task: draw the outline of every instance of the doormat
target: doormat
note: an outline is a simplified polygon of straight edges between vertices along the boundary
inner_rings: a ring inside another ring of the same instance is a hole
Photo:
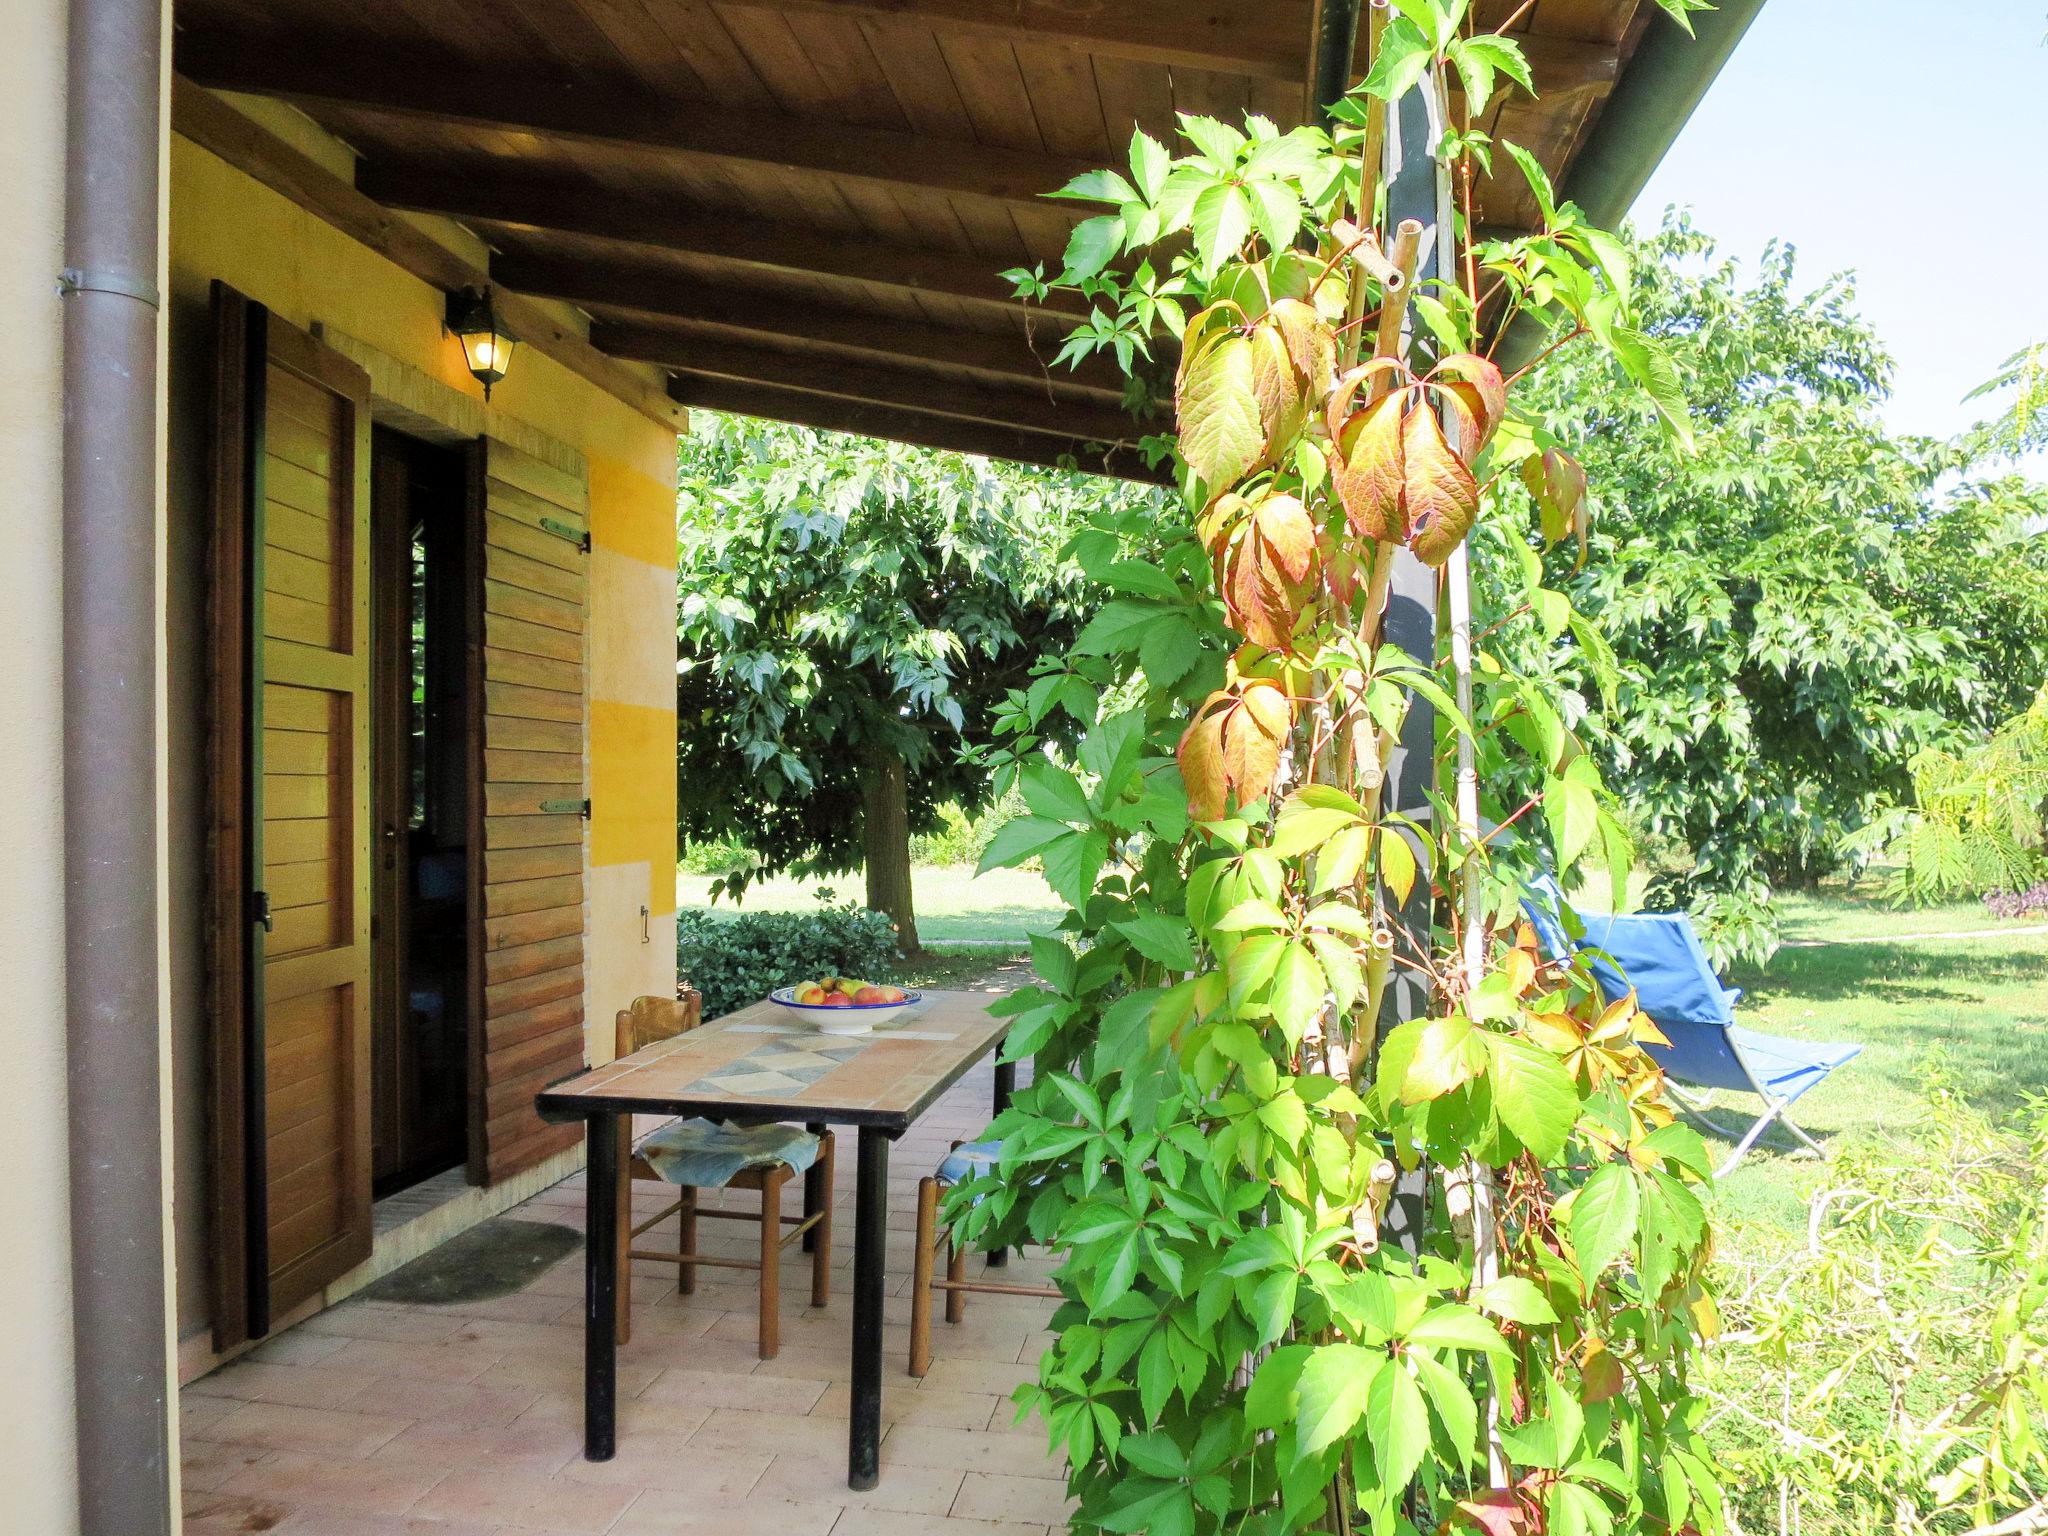
[[[559,1224],[500,1218],[473,1227],[364,1288],[359,1294],[366,1299],[391,1303],[448,1305],[506,1296],[522,1289],[542,1272],[582,1246],[581,1231]]]

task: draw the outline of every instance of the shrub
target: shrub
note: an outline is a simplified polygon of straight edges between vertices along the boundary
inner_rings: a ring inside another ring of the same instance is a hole
[[[1984,905],[1994,915],[2011,919],[2048,916],[2048,880],[2042,880],[2023,890],[1989,892],[1983,898]]]
[[[703,994],[706,1018],[719,1016],[765,997],[775,987],[826,974],[877,977],[892,969],[897,955],[895,927],[887,916],[846,903],[798,913],[745,913],[723,915],[700,911],[682,913],[678,922],[678,974]]]
[[[939,808],[940,826],[936,831],[911,837],[910,854],[913,864],[947,866],[977,864],[998,831],[1011,820],[1026,812],[1021,796],[1013,793],[970,818],[956,803],[947,803]]]
[[[679,857],[678,866],[684,873],[703,876],[726,875],[760,863],[758,853],[730,837],[686,842]]]

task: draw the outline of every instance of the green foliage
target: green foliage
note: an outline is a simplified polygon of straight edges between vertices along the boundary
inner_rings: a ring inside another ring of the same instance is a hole
[[[1965,400],[2002,399],[2005,405],[1999,416],[1981,425],[1973,435],[1972,446],[1987,456],[2017,456],[2048,446],[2048,344],[2036,342],[2008,356],[1991,379],[1970,392]]]
[[[1953,746],[2021,706],[2038,682],[2048,635],[2048,533],[2042,493],[2012,479],[1982,479],[1970,447],[1893,437],[1878,416],[1892,367],[1839,277],[1802,294],[1789,249],[1773,246],[1747,279],[1681,218],[1634,247],[1635,295],[1643,330],[1665,343],[1691,412],[1696,449],[1677,474],[1654,443],[1655,405],[1625,388],[1622,366],[1597,351],[1566,346],[1530,391],[1548,429],[1581,442],[1595,504],[1590,557],[1576,574],[1554,564],[1572,599],[1611,639],[1619,676],[1612,703],[1595,705],[1590,668],[1565,667],[1608,781],[1653,834],[1691,850],[1693,869],[1659,894],[1690,900],[1708,923],[1717,958],[1766,953],[1775,936],[1766,903],[1773,887],[1808,884],[1837,865],[1842,837],[1906,796],[1915,753]]]
[[[989,709],[1043,651],[1064,646],[1076,628],[1076,576],[1054,556],[1084,508],[1125,493],[1102,482],[759,421],[699,413],[680,447],[678,611],[679,819],[685,841],[737,836],[761,855],[758,863],[731,872],[729,891],[778,872],[839,873],[861,862],[862,777],[875,753],[898,755],[907,766],[910,831],[934,830],[947,802],[971,812],[986,796],[987,776],[962,754],[987,738]]]
[[[800,913],[745,913],[726,915],[687,910],[678,916],[678,975],[703,995],[706,1018],[724,1014],[762,999],[776,987],[830,974],[880,980],[895,968],[897,952],[895,929],[886,915],[848,904],[830,905],[822,902],[816,910]]]
[[[984,854],[990,868],[1036,859],[1069,910],[1031,949],[1038,982],[1006,997],[1008,1057],[1036,1057],[1034,1082],[996,1122],[1000,1167],[949,1192],[946,1218],[965,1241],[1049,1244],[1063,1301],[1036,1381],[1019,1390],[1070,1462],[1076,1531],[1172,1535],[1476,1528],[1498,1535],[1720,1528],[1721,1494],[1689,1385],[1699,1341],[1710,1328],[1706,1149],[1665,1107],[1633,1000],[1604,1008],[1585,972],[1544,963],[1517,925],[1517,896],[1541,849],[1562,876],[1597,860],[1625,878],[1630,848],[1616,805],[1549,678],[1551,649],[1580,656],[1611,685],[1612,652],[1563,591],[1544,584],[1537,535],[1570,532],[1577,497],[1564,447],[1478,352],[1473,296],[1445,282],[1417,303],[1437,347],[1358,362],[1359,321],[1381,303],[1409,304],[1366,225],[1377,198],[1358,173],[1362,129],[1404,80],[1446,67],[1524,77],[1512,39],[1473,49],[1458,5],[1398,0],[1401,55],[1346,101],[1333,134],[1183,117],[1184,155],[1137,135],[1124,173],[1092,172],[1066,190],[1113,210],[1081,225],[1062,274],[1015,273],[1027,295],[1064,285],[1095,300],[1067,353],[1109,352],[1137,372],[1163,339],[1179,337],[1175,508],[1097,513],[1068,548],[1105,597],[1066,655],[1043,660],[999,709],[990,761],[1026,802]],[[1690,431],[1667,358],[1630,312],[1626,254],[1544,187],[1545,232],[1478,252],[1483,281],[1593,337],[1640,387],[1670,442]],[[1403,550],[1442,570],[1449,628],[1473,560],[1489,573],[1473,632],[1512,635],[1546,670],[1523,673],[1502,645],[1418,660],[1384,640],[1387,580]],[[1393,745],[1418,704],[1435,711],[1440,761],[1427,817],[1384,796]],[[1533,529],[1502,519],[1497,488],[1533,461],[1542,509]],[[1421,1017],[1394,1006],[1396,974],[1431,985]],[[1392,1241],[1390,1199],[1414,1245]]]
[[[933,832],[912,836],[910,847],[913,864],[947,866],[976,864],[999,831],[1010,821],[1024,813],[1025,807],[1020,796],[1012,794],[974,814],[969,813],[956,804],[948,803],[939,808],[939,825]]]
[[[2048,685],[2028,709],[1961,752],[1927,748],[1912,759],[1913,805],[1884,814],[1845,840],[1848,852],[1863,857],[1886,849],[1900,857],[1888,880],[1887,895],[1901,903],[1929,904],[1960,895],[2023,890],[2044,870],[2043,844],[2048,841]]]
[[[726,875],[749,868],[757,862],[759,856],[736,838],[728,836],[690,841],[682,847],[678,860],[679,871],[695,875]]]
[[[1851,1148],[1810,1203],[1807,1240],[1735,1265],[1723,1288],[1729,1335],[1747,1346],[1706,1374],[1712,1434],[1729,1463],[1745,1528],[1822,1536],[1886,1536],[1975,1529],[2023,1530],[2048,1496],[2048,1215],[2039,1172],[2048,1153],[2048,1101],[2036,1096],[2003,1125],[1969,1109],[1938,1079],[1930,1085],[1928,1113],[1909,1129]]]

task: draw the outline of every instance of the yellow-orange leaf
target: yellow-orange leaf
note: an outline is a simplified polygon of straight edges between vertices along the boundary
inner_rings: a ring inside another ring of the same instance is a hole
[[[1222,757],[1222,732],[1229,704],[1217,709],[1219,701],[1229,701],[1229,695],[1219,692],[1210,696],[1182,736],[1177,749],[1177,758],[1188,799],[1190,816],[1199,821],[1214,821],[1226,813],[1227,782]]]
[[[1234,623],[1253,643],[1279,651],[1288,648],[1300,614],[1313,599],[1319,574],[1314,522],[1304,505],[1292,495],[1271,495],[1255,505],[1243,533],[1229,550],[1223,593]]]
[[[1237,707],[1226,721],[1223,734],[1223,758],[1226,774],[1241,804],[1262,798],[1271,787],[1283,746],[1293,726],[1293,704],[1282,688],[1269,681],[1255,679],[1246,683]]]
[[[1405,541],[1408,526],[1403,509],[1404,469],[1403,414],[1412,401],[1405,389],[1384,397],[1350,419],[1337,441],[1337,453],[1332,472],[1333,483],[1353,533],[1369,539]]]
[[[1507,401],[1507,388],[1498,367],[1486,357],[1471,353],[1460,353],[1444,358],[1430,375],[1430,382],[1442,392],[1442,398],[1457,420],[1460,430],[1460,445],[1468,460],[1476,458],[1504,417]]]
[[[1433,411],[1420,406],[1409,413],[1402,430],[1403,498],[1409,541],[1418,557],[1432,567],[1442,567],[1470,530],[1478,511],[1478,487],[1469,469],[1449,445]]]
[[[1301,382],[1279,326],[1263,320],[1251,332],[1252,371],[1251,376],[1252,391],[1257,402],[1268,455],[1277,451],[1297,435],[1306,417]]]
[[[1283,338],[1306,397],[1311,400],[1322,398],[1331,387],[1335,372],[1336,338],[1329,326],[1322,321],[1313,306],[1298,299],[1282,298],[1270,305],[1267,316]]]

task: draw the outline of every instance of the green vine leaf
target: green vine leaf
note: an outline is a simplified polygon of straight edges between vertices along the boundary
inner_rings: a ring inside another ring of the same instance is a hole
[[[1603,1272],[1627,1251],[1636,1236],[1640,1207],[1640,1193],[1631,1171],[1621,1163],[1604,1164],[1573,1196],[1567,1227],[1578,1259],[1583,1294],[1589,1295]]]
[[[1349,1344],[1333,1344],[1316,1348],[1301,1370],[1298,1380],[1297,1457],[1311,1456],[1350,1433],[1364,1413],[1375,1380],[1391,1366],[1385,1352]]]
[[[1235,481],[1259,459],[1265,447],[1258,402],[1253,389],[1253,360],[1250,342],[1242,335],[1230,334],[1210,344],[1189,364],[1179,389],[1178,410],[1181,453],[1205,486],[1220,487]]]
[[[1574,1081],[1560,1060],[1546,1050],[1513,1036],[1490,1034],[1485,1037],[1490,1054],[1495,1108],[1501,1119],[1530,1152],[1546,1164],[1560,1157],[1579,1114],[1580,1100]]]

